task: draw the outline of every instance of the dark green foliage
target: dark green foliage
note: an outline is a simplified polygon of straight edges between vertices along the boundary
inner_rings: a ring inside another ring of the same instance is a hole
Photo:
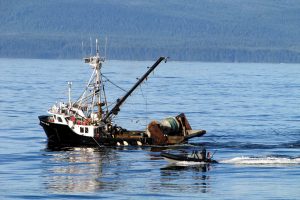
[[[18,0],[0,0],[0,56],[5,57],[64,58],[76,58],[90,54],[90,38],[99,37],[103,53],[105,37],[108,37],[108,59],[153,59],[161,55],[168,56],[175,60],[192,60],[238,62],[300,62],[300,3],[296,0],[271,0],[267,1],[255,0],[198,0],[192,1],[166,0],[162,1],[156,0],[145,1],[139,0],[124,1],[120,0],[32,0],[28,1]]]

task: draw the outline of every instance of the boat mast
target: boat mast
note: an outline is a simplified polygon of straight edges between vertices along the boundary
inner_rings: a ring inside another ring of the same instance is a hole
[[[71,90],[72,82],[68,82],[68,100],[69,106],[70,108],[72,104],[71,101]]]
[[[102,106],[107,105],[106,98],[104,90],[104,86],[102,80],[101,67],[102,69],[102,62],[104,62],[104,58],[102,58],[101,59],[99,50],[98,39],[96,39],[96,54],[95,56],[91,56],[87,58],[84,58],[85,63],[89,64],[93,70],[93,72],[83,93],[77,102],[79,107],[83,109],[86,117],[90,117],[95,121],[101,121],[103,116],[103,111]],[[94,114],[98,115],[96,119]],[[103,97],[103,101],[105,102],[102,102],[102,96]]]
[[[101,94],[101,86],[102,82],[101,77],[101,72],[100,70],[102,66],[102,64],[99,53],[98,39],[96,39],[96,60],[97,58],[96,73],[95,87],[94,94],[95,94],[97,99],[98,113],[98,119],[101,120],[102,120],[102,111]]]

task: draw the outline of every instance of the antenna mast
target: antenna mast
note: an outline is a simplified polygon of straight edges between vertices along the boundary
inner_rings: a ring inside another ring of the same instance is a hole
[[[106,55],[107,51],[107,43],[108,39],[109,38],[105,37],[105,47],[104,58],[106,61],[107,53]]]
[[[90,36],[90,56],[92,56],[92,38]]]
[[[70,108],[71,107],[71,103],[72,105],[71,100],[71,90],[72,82],[68,82],[68,98],[69,102],[68,100],[69,104]]]
[[[96,56],[99,57],[99,50],[98,39],[96,37]]]

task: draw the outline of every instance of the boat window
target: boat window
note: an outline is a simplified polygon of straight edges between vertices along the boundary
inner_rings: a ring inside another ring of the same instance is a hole
[[[54,119],[56,119],[56,115],[54,115]]]
[[[61,122],[62,122],[62,121],[61,117],[58,117],[58,121]]]
[[[80,132],[83,133],[84,133],[84,128],[82,127],[80,127]]]
[[[88,133],[88,128],[86,127],[85,129],[85,133]]]

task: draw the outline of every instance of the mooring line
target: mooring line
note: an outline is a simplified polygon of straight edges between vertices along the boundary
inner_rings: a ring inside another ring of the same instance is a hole
[[[92,137],[98,146],[101,147],[101,146],[96,140],[94,137]]]

